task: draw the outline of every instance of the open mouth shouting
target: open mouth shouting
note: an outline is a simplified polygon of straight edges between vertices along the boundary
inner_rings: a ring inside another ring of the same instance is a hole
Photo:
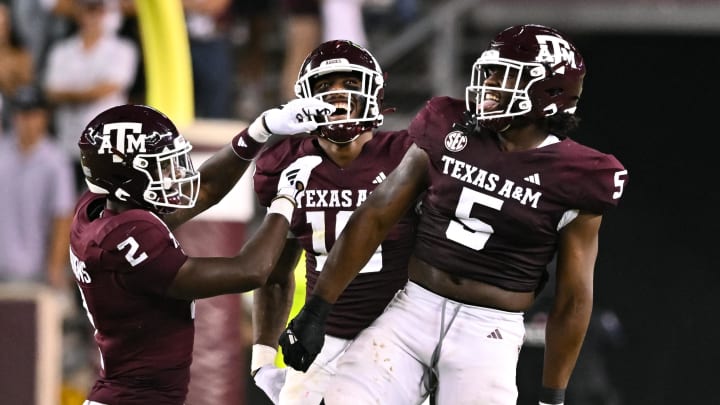
[[[491,111],[495,110],[499,106],[501,99],[499,95],[493,92],[485,92],[484,97],[482,101],[481,108],[482,111]]]
[[[348,94],[347,96],[339,97],[334,97],[326,101],[331,104],[336,108],[333,114],[329,116],[329,121],[335,121],[343,119],[350,119],[356,110],[356,103],[353,97]]]

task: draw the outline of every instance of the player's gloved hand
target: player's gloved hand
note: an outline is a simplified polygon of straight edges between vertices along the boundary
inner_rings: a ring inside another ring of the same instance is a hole
[[[281,135],[290,135],[305,132],[309,132],[315,130],[318,126],[316,120],[321,116],[327,116],[333,113],[336,109],[333,105],[311,97],[292,100],[280,108],[271,109],[265,112],[263,115],[267,128],[272,134]]]
[[[299,99],[294,99],[283,106],[279,108],[274,108],[266,111],[252,123],[248,129],[248,134],[254,139],[259,142],[265,142],[270,135],[292,135],[302,133],[311,132],[317,129],[317,120],[321,117],[326,117],[335,111],[335,107],[331,104],[327,103],[315,98],[301,98]]]
[[[542,387],[539,396],[539,405],[564,405],[565,389],[558,389],[552,388]]]
[[[290,321],[289,325],[281,335],[279,339],[279,343],[282,348],[284,357],[285,363],[297,370],[306,372],[320,351],[324,343],[325,325],[325,321],[332,307],[332,305],[316,295],[311,295],[296,317]]]
[[[305,189],[307,185],[311,171],[322,162],[322,157],[315,155],[307,155],[297,159],[282,172],[278,184],[278,191],[269,208],[267,213],[279,213],[283,215],[291,222],[292,214],[298,198]]]
[[[282,171],[278,184],[278,192],[276,197],[284,197],[296,202],[297,197],[305,190],[312,170],[322,162],[322,158],[317,155],[307,155],[297,159]]]
[[[279,404],[279,396],[282,386],[284,385],[287,369],[275,367],[274,362],[277,352],[276,348],[260,344],[256,344],[252,346],[251,369],[251,373],[255,383],[268,397],[275,405]]]

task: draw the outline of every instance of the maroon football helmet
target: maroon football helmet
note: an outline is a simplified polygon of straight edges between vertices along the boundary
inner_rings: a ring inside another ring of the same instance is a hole
[[[200,174],[194,170],[189,154],[192,147],[183,137],[169,118],[160,112],[148,106],[127,104],[110,108],[96,116],[86,127],[78,143],[81,153],[81,163],[90,191],[107,195],[112,199],[132,203],[160,214],[166,214],[176,209],[193,207],[198,197]]]
[[[574,114],[581,92],[586,69],[582,56],[566,36],[555,29],[538,25],[521,25],[508,28],[498,34],[473,65],[470,85],[466,87],[466,106],[469,112],[473,112],[480,124],[495,130],[502,130],[508,127],[513,117],[523,115],[533,118],[540,118],[560,113]],[[494,72],[502,76],[498,83],[485,83]],[[509,101],[506,106],[498,105],[498,100],[503,98],[505,94]]]
[[[319,46],[308,55],[301,67],[295,87],[295,95],[300,98],[313,97],[326,101],[337,98],[338,93],[347,99],[346,106],[339,106],[331,120],[318,123],[320,136],[339,144],[351,142],[364,132],[382,125],[383,119],[382,108],[384,81],[383,73],[376,59],[364,48],[350,41],[344,40],[333,40],[324,43]],[[313,94],[313,88],[314,80],[323,75],[339,72],[347,72],[356,74],[361,81],[361,86],[359,90],[335,90]],[[351,104],[361,108],[359,116],[352,117]],[[344,117],[337,118],[342,113]],[[351,103],[354,97],[355,102]]]

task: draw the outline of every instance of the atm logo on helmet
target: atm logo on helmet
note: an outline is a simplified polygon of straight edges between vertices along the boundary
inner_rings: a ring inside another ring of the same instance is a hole
[[[565,40],[556,36],[548,35],[538,35],[536,36],[540,49],[536,58],[536,62],[546,63],[550,63],[553,65],[558,65],[565,62],[574,68],[577,68],[575,57],[575,53],[572,49],[572,46]]]
[[[103,126],[102,142],[98,150],[98,154],[113,153],[119,152],[123,155],[130,153],[146,153],[145,141],[148,135],[141,133],[142,127],[142,123],[132,122],[119,122],[117,123],[109,123]],[[116,131],[116,136],[112,136],[112,131]],[[115,144],[112,143],[114,138]]]

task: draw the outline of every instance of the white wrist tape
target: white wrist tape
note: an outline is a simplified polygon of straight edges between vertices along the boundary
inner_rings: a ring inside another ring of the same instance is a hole
[[[289,198],[282,196],[277,196],[271,203],[270,207],[268,207],[267,214],[276,213],[283,215],[291,225],[292,215],[294,211],[295,205]]]
[[[259,344],[255,344],[252,346],[251,367],[251,372],[255,371],[263,366],[270,364],[274,364],[277,353],[277,350],[271,347],[265,345]]]
[[[264,118],[264,114],[262,114],[252,122],[248,129],[248,135],[258,142],[265,143],[269,138],[272,134],[267,130],[265,125],[263,122]]]

